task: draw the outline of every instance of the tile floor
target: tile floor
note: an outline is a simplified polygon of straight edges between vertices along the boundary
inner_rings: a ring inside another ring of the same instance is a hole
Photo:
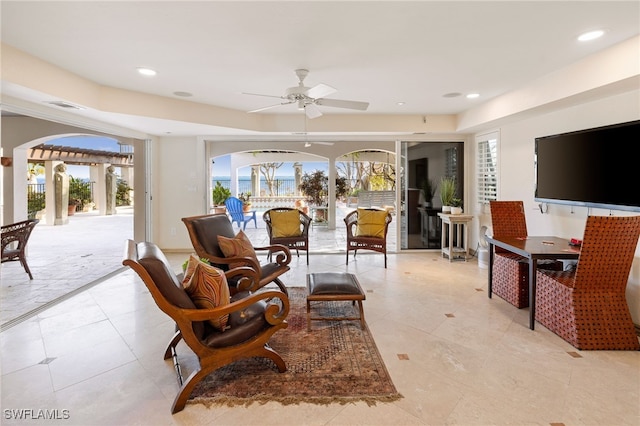
[[[161,359],[174,325],[155,305],[145,287],[133,272],[126,270],[0,333],[1,402],[3,425],[44,424],[86,425],[251,425],[255,424],[366,425],[508,425],[640,425],[640,352],[578,351],[540,325],[532,332],[528,327],[528,310],[518,310],[498,298],[488,299],[486,292],[486,269],[480,269],[475,261],[450,263],[435,252],[390,254],[388,269],[384,269],[380,254],[360,255],[346,267],[343,254],[313,254],[308,268],[303,257],[293,259],[291,271],[282,279],[288,286],[304,286],[306,273],[321,271],[347,271],[357,274],[368,295],[364,304],[367,321],[395,385],[404,398],[396,402],[368,407],[365,403],[322,406],[306,404],[283,406],[277,403],[244,407],[210,407],[189,403],[184,411],[172,416],[169,409],[178,388],[171,362]],[[19,413],[36,416],[39,410],[48,410],[64,420],[16,419]],[[177,270],[185,257],[185,253],[170,253],[168,257]],[[180,357],[193,357],[185,346],[179,346]]]

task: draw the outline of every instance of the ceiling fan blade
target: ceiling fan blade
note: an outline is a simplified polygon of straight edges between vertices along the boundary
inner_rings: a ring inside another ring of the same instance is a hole
[[[331,94],[337,92],[337,89],[322,83],[306,90],[305,93],[308,97],[315,99],[322,98]]]
[[[247,112],[250,113],[254,113],[277,107],[290,104],[293,102],[283,102],[285,103],[281,103],[264,107],[249,111]]]
[[[304,146],[308,148],[315,144],[316,145],[321,145],[332,146],[335,144],[332,142],[312,142],[306,141],[305,143],[304,141]]]
[[[254,93],[242,92],[242,94],[247,95],[259,96],[266,97],[270,97],[274,98],[285,99],[285,97],[281,96],[272,95],[260,94]]]
[[[348,100],[328,99],[322,98],[324,99],[317,99],[315,103],[318,105],[333,107],[352,109],[365,111],[368,108],[369,104],[368,102],[352,101]]]
[[[318,117],[322,116],[322,114],[318,107],[313,103],[310,103],[305,105],[305,112],[306,116],[310,119],[318,118]]]

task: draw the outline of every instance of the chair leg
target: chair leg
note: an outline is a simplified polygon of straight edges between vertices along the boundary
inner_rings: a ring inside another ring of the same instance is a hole
[[[214,369],[202,370],[200,366],[197,370],[193,371],[191,375],[187,379],[181,387],[172,405],[171,413],[174,414],[183,410],[190,395],[194,387]]]
[[[306,261],[308,267],[309,264],[309,251],[307,248],[306,253]]]
[[[31,280],[33,280],[33,277],[31,272],[27,264],[26,259],[21,257],[20,260],[20,262]]]
[[[173,354],[172,349],[176,347],[178,343],[182,340],[182,336],[180,331],[179,330],[175,332],[168,345],[164,355],[164,359],[166,360],[172,357]]]

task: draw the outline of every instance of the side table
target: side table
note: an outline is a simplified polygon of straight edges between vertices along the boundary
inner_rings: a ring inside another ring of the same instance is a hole
[[[455,214],[451,214],[437,213],[442,221],[441,248],[443,257],[447,256],[450,262],[454,260],[462,260],[466,261],[469,254],[468,239],[468,224],[473,219],[473,215]]]

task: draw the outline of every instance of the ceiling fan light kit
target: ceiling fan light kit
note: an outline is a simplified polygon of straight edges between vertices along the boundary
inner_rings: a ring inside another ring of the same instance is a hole
[[[252,93],[243,93],[249,95],[279,98],[285,100],[284,102],[252,110],[248,113],[254,113],[281,106],[296,103],[299,110],[304,110],[307,117],[313,119],[322,116],[322,113],[318,107],[318,105],[364,111],[368,108],[369,102],[367,102],[333,99],[324,98],[338,91],[337,89],[322,83],[310,88],[304,85],[304,79],[308,75],[309,71],[305,69],[297,69],[295,72],[299,80],[298,86],[287,88],[283,96],[268,95]]]

